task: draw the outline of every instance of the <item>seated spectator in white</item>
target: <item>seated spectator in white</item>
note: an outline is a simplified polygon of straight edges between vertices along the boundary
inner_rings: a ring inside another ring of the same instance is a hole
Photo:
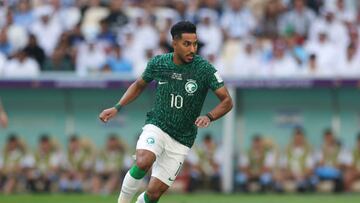
[[[294,4],[292,9],[283,15],[280,19],[280,32],[283,36],[284,35],[291,33],[295,33],[302,36],[307,36],[309,28],[310,28],[312,22],[315,20],[316,16],[314,12],[309,8],[305,5],[305,0],[295,0],[293,4]]]
[[[219,53],[222,45],[223,38],[222,31],[218,25],[217,23],[218,19],[218,15],[215,10],[207,9],[200,9],[198,12],[198,16],[200,21],[197,25],[197,32],[198,40],[204,44],[203,48],[201,49],[206,49],[214,51],[217,55]]]
[[[317,57],[315,54],[310,54],[310,55],[307,61],[302,65],[301,70],[299,76],[299,77],[310,78],[319,78],[323,77],[324,74],[321,71],[318,66]]]
[[[45,53],[44,51],[38,44],[36,36],[32,34],[30,34],[29,37],[29,42],[27,46],[26,46],[24,50],[27,52],[28,56],[32,57],[33,58],[37,61],[41,68],[43,67],[45,60]]]
[[[14,23],[18,25],[27,29],[29,29],[29,27],[35,20],[36,19],[30,4],[30,1],[26,0],[24,1],[18,1],[14,15]]]
[[[0,78],[3,74],[3,70],[7,61],[7,57],[2,53],[0,51]]]
[[[6,77],[13,78],[17,78],[21,77],[22,78],[35,77],[39,75],[40,73],[40,68],[37,62],[32,58],[30,58],[24,50],[22,50],[15,54],[15,56],[6,63],[3,70],[3,76]]]
[[[252,78],[256,77],[260,75],[261,62],[259,54],[255,46],[256,41],[254,40],[246,40],[242,45],[242,49],[235,58],[235,60],[232,66],[228,66],[232,68],[231,69],[227,69],[223,74],[229,76],[238,76],[244,78]]]
[[[150,24],[149,14],[144,10],[142,9],[135,9],[133,13],[131,21],[131,23],[135,32],[133,32],[134,36],[134,42],[140,45],[138,45],[142,50],[141,49],[142,54],[144,54],[146,49],[154,49],[158,48],[159,42],[159,34],[155,27]]]
[[[256,27],[257,23],[250,9],[247,8],[244,4],[244,0],[229,0],[228,3],[228,7],[224,12],[221,18],[221,25],[224,31],[225,38],[236,39],[248,37],[253,32]]]
[[[118,45],[114,44],[112,50],[113,48],[111,55],[108,56],[107,59],[104,69],[106,71],[110,71],[115,73],[132,74],[133,72],[133,66],[130,61],[123,56],[122,52],[122,48]]]
[[[326,32],[328,38],[332,43],[336,44],[337,47],[346,48],[349,42],[349,38],[347,30],[345,25],[341,22],[335,18],[335,10],[333,9],[324,9],[321,16],[318,16],[312,24],[309,31],[309,40],[312,41],[316,41],[320,33]]]
[[[155,50],[149,49],[145,51],[145,57],[142,57],[135,60],[134,67],[133,73],[136,78],[141,76],[145,69],[149,60],[155,56]]]
[[[359,78],[360,76],[360,59],[359,55],[356,55],[358,47],[357,48],[354,44],[350,44],[347,48],[346,53],[344,53],[340,54],[340,58],[338,58],[339,62],[336,71],[338,76],[345,78]]]
[[[341,22],[347,23],[351,23],[355,22],[356,16],[356,7],[352,7],[348,4],[350,4],[348,0],[344,1],[345,0],[336,0],[336,4],[335,13],[336,18]]]
[[[80,45],[79,46],[77,51],[76,60],[76,73],[80,76],[85,76],[91,74],[95,74],[101,72],[102,68],[106,62],[106,55],[103,47],[100,46],[96,41],[89,39],[88,41]]]
[[[89,6],[85,11],[83,15],[82,23],[81,28],[83,32],[88,33],[92,35],[96,35],[100,30],[100,26],[99,23],[102,19],[106,18],[109,14],[109,9],[105,7],[101,6],[101,4],[100,0],[93,0],[89,2]]]
[[[264,65],[264,75],[268,77],[283,78],[288,78],[297,76],[297,75],[300,70],[295,60],[292,56],[287,53],[287,46],[284,40],[277,40],[273,42],[273,47],[271,59]]]
[[[318,35],[318,39],[316,39],[312,41],[308,41],[305,45],[305,50],[310,54],[315,54],[316,56],[317,76],[326,78],[331,77],[335,75],[338,62],[338,60],[339,50],[343,52],[343,48],[338,47],[328,39],[328,36],[325,31],[321,31]]]
[[[56,20],[53,17],[53,8],[50,6],[46,5],[41,7],[37,9],[37,14],[40,18],[31,26],[30,30],[36,37],[41,48],[42,47],[43,48],[47,56],[51,56],[57,44],[61,34],[62,34],[63,30],[60,23]]]
[[[226,76],[223,74],[225,71],[225,65],[222,59],[218,53],[218,52],[211,50],[203,49],[202,52],[202,56],[212,64],[219,72],[219,74]]]
[[[8,48],[10,49],[8,55],[9,56],[18,51],[24,48],[28,43],[28,34],[25,28],[21,26],[15,24],[13,20],[13,14],[12,10],[8,10],[6,18],[7,18],[7,23],[5,27],[3,29],[4,34],[5,32],[6,37],[5,42],[6,40],[9,46]]]
[[[67,6],[61,5],[61,0],[52,0],[49,2],[52,7],[53,7],[54,11],[53,17],[55,21],[58,21],[62,28],[67,31],[72,29],[80,22],[81,14],[81,13],[79,8],[72,5]]]

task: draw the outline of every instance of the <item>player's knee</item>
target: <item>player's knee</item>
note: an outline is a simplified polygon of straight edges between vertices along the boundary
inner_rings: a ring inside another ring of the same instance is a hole
[[[148,171],[151,167],[152,166],[152,162],[147,161],[143,159],[138,159],[140,160],[136,160],[136,166],[140,169],[144,171]]]
[[[159,200],[162,194],[162,192],[160,191],[152,190],[148,190],[146,193],[146,194],[149,199],[149,200],[154,201],[155,201]]]

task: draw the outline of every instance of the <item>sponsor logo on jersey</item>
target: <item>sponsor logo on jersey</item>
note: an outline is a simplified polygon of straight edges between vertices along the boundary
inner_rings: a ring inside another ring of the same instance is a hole
[[[172,79],[181,80],[182,80],[182,74],[178,73],[173,73],[171,77]]]
[[[153,137],[149,137],[150,138],[147,138],[146,142],[148,143],[146,144],[153,145],[155,143],[155,139]]]
[[[185,89],[187,93],[191,94],[195,93],[198,88],[198,86],[195,80],[188,80],[188,81],[185,85]]]
[[[165,81],[158,81],[159,86],[160,85],[167,84],[169,82]]]
[[[214,75],[219,83],[223,82],[223,80],[217,71],[216,73],[215,71]]]

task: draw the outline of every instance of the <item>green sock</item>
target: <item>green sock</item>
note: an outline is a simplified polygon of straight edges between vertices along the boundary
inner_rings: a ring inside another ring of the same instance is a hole
[[[144,197],[145,203],[156,203],[159,201],[157,200],[153,201],[148,198],[150,197],[148,197],[146,192],[145,191]]]
[[[142,179],[146,174],[148,172],[141,169],[136,165],[133,165],[129,172],[132,177],[139,180],[140,179]]]

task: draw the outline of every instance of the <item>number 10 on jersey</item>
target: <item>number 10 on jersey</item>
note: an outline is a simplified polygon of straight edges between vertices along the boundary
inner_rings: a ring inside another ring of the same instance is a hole
[[[183,106],[183,97],[180,95],[170,94],[171,96],[171,108],[175,108],[174,107],[178,109],[182,108]]]

